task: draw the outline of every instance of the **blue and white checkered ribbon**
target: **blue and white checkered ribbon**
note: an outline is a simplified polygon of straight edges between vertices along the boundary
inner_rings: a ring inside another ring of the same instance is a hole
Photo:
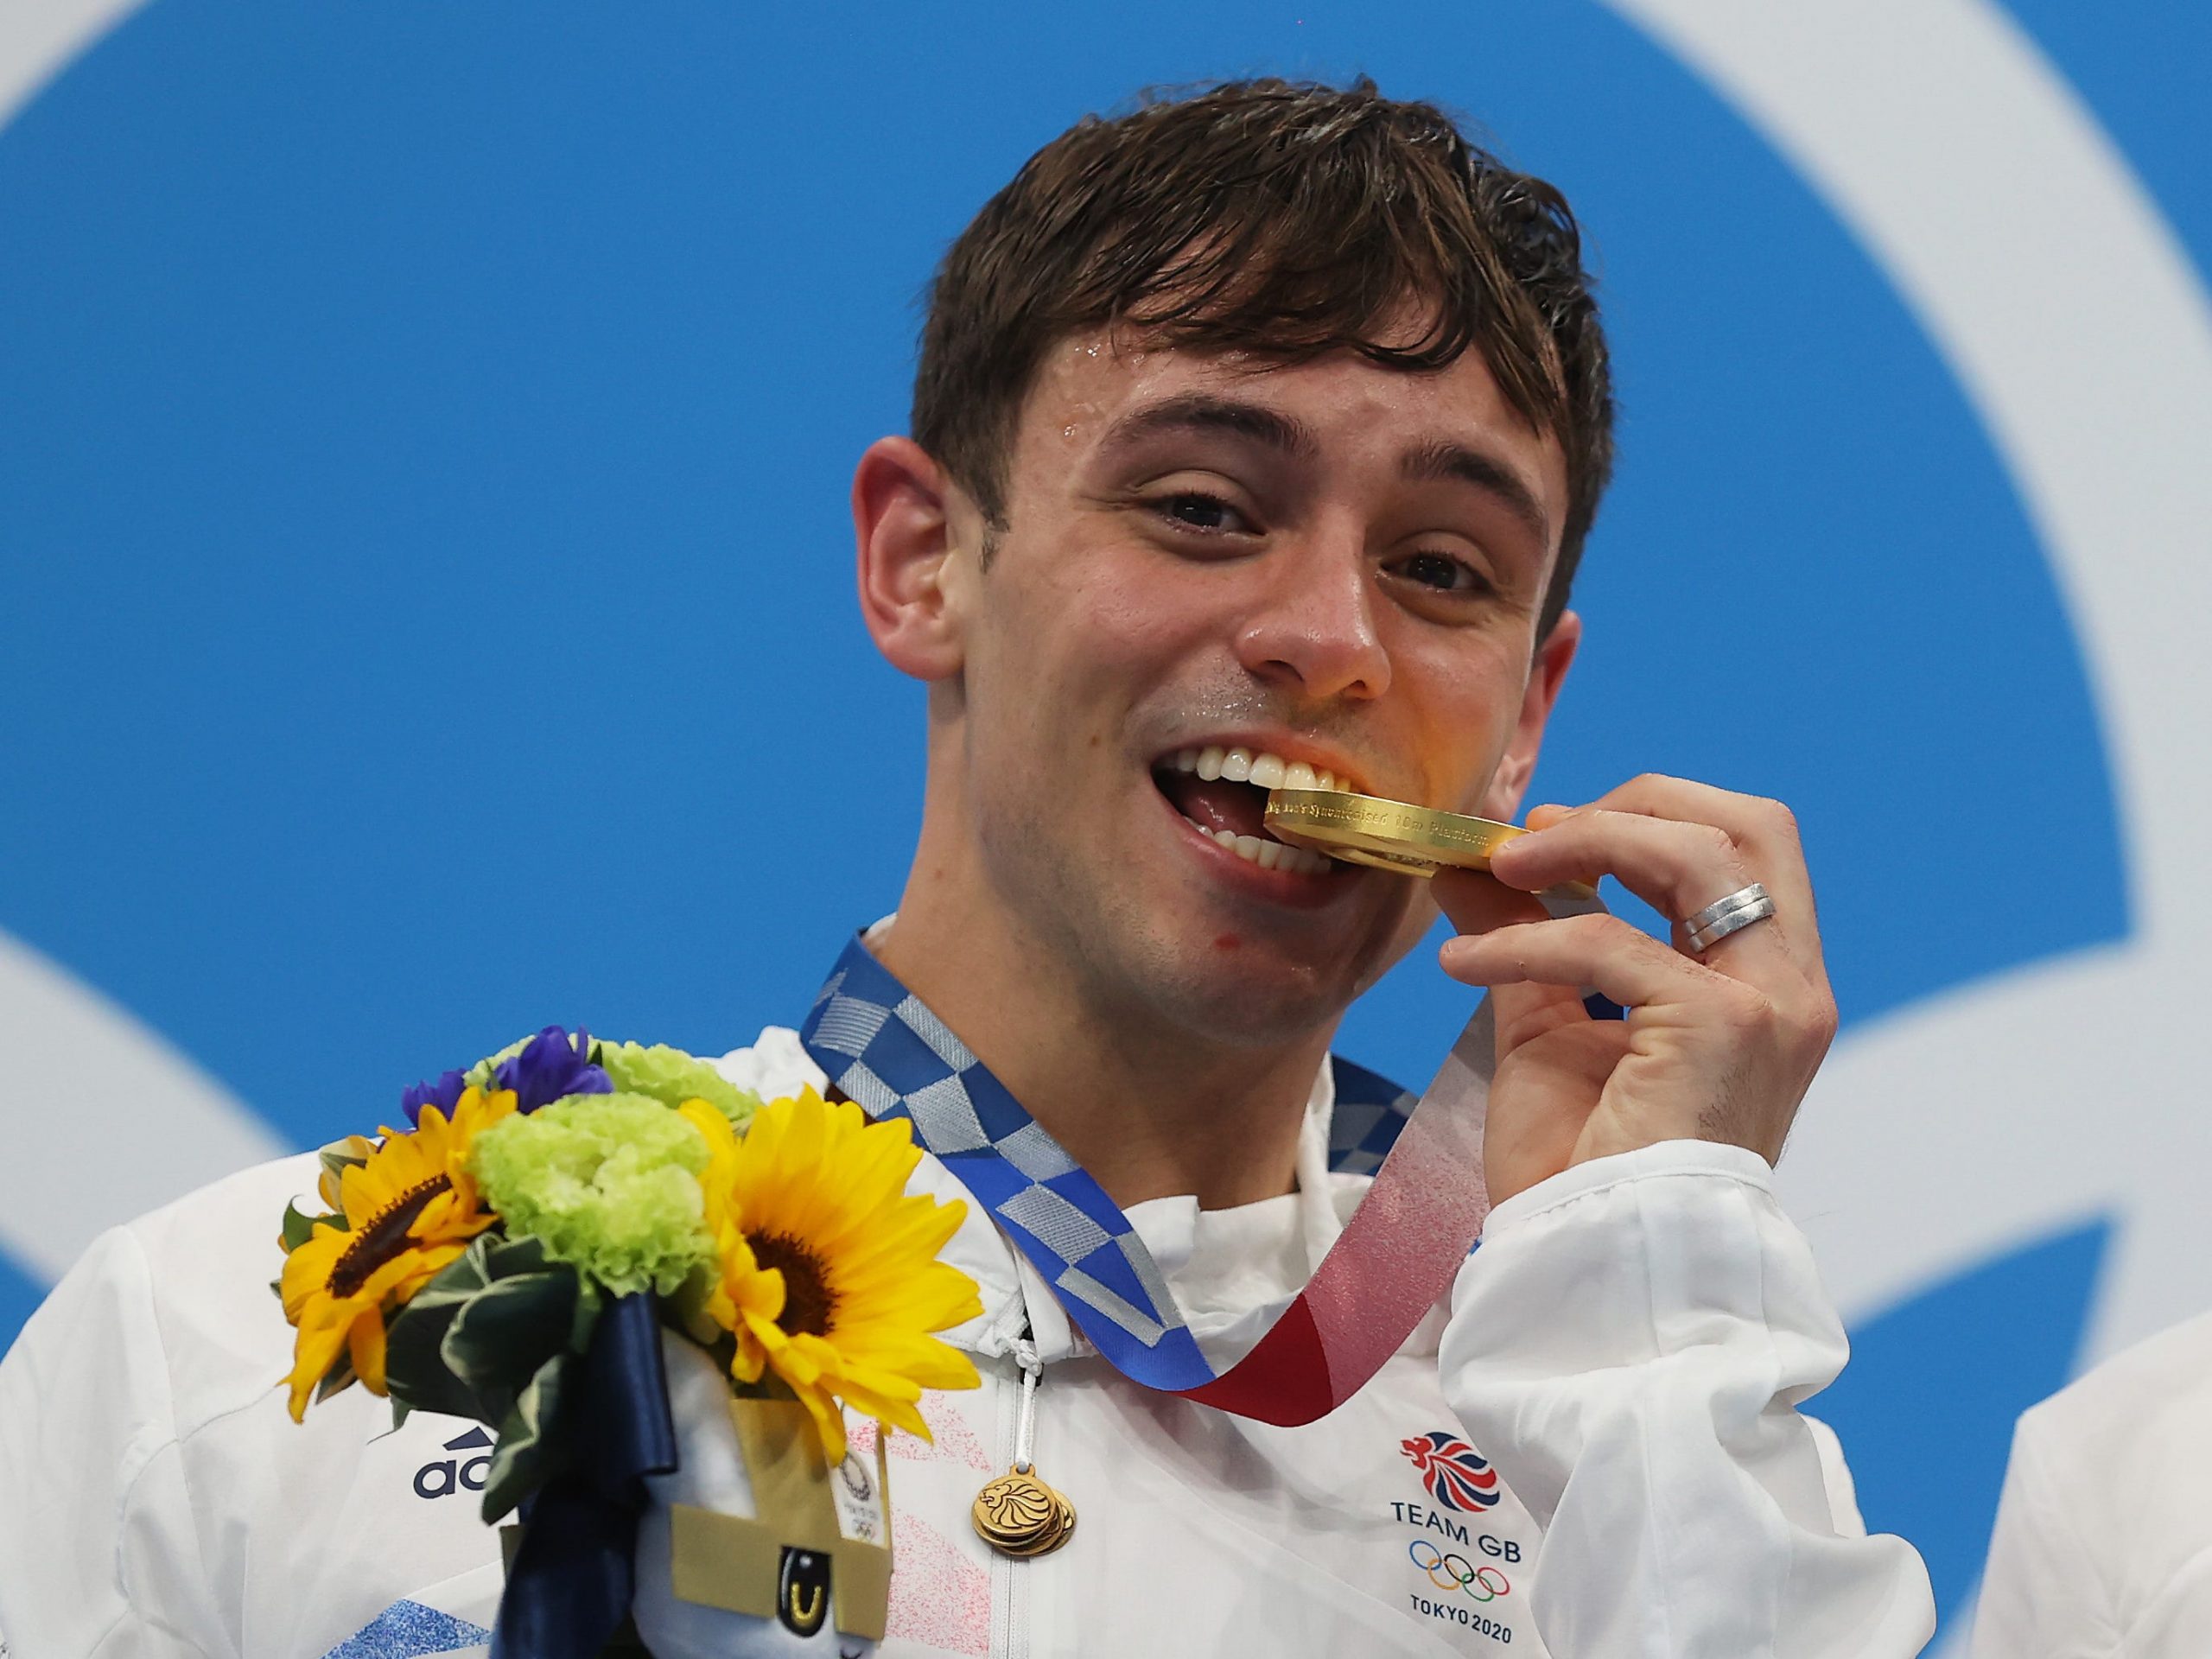
[[[1202,1386],[1216,1376],[1189,1333],[1158,1267],[1122,1211],[931,1010],[912,994],[856,938],[849,945],[801,1030],[802,1043],[836,1087],[876,1118],[907,1117],[920,1144],[942,1160],[987,1208],[1059,1296],[1079,1327],[1108,1360],[1140,1383],[1173,1392]],[[1332,1168],[1369,1174],[1382,1163],[1415,1104],[1414,1096],[1371,1071],[1332,1056],[1337,1098],[1332,1124]]]

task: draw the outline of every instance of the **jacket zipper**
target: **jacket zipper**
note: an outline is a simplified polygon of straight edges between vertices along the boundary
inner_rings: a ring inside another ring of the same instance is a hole
[[[995,1434],[996,1468],[1008,1471],[1027,1459],[1033,1433],[1034,1395],[1043,1369],[1027,1324],[1013,1347],[1013,1357],[1017,1367],[1014,1388],[1001,1394]],[[994,1550],[991,1581],[992,1623],[990,1652],[994,1659],[1027,1659],[1030,1650],[1027,1599],[1027,1560],[1013,1558]]]

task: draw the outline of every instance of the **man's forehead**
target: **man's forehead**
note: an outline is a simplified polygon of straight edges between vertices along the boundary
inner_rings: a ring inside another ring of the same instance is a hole
[[[1560,521],[1566,502],[1565,456],[1554,434],[1536,429],[1508,400],[1479,353],[1470,351],[1440,370],[1412,371],[1386,366],[1351,348],[1287,362],[1248,350],[1212,350],[1166,343],[1126,325],[1064,337],[1049,351],[1022,409],[1023,427],[1062,465],[1099,448],[1177,427],[1234,429],[1238,409],[1279,416],[1274,446],[1287,449],[1324,444],[1401,445],[1408,454],[1465,443],[1502,461],[1521,476],[1554,526]],[[1207,408],[1217,412],[1211,421],[1184,418]],[[1256,419],[1247,435],[1269,438]]]

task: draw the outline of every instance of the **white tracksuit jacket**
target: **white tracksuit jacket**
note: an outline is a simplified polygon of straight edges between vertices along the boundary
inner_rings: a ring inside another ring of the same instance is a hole
[[[1840,1369],[1847,1348],[1801,1236],[1776,1208],[1762,1160],[1736,1148],[1678,1141],[1576,1167],[1498,1207],[1452,1292],[1363,1392],[1319,1423],[1284,1430],[1131,1385],[1075,1338],[1057,1305],[975,1204],[946,1255],[979,1281],[984,1315],[947,1335],[976,1358],[982,1388],[925,1399],[934,1446],[897,1434],[888,1447],[897,1553],[886,1656],[1448,1656],[1873,1659],[1917,1653],[1935,1624],[1925,1571],[1904,1541],[1865,1535],[1834,1437],[1796,1409]],[[500,1592],[498,1543],[476,1510],[489,1439],[467,1421],[420,1414],[391,1433],[388,1406],[357,1387],[289,1422],[281,1390],[292,1337],[270,1293],[283,1204],[314,1187],[315,1161],[305,1156],[247,1171],[101,1238],[35,1316],[0,1368],[0,1653],[16,1659],[203,1655],[206,1659],[397,1659],[481,1646]],[[1330,1080],[1325,1066],[1308,1110],[1294,1195],[1223,1212],[1166,1198],[1129,1212],[1217,1364],[1247,1348],[1309,1275],[1366,1183],[1325,1172]],[[1011,1462],[1021,1392],[1014,1346],[1028,1328],[1044,1369],[1034,1406],[1036,1467],[1077,1509],[1077,1532],[1059,1553],[1022,1563],[995,1557],[969,1528],[975,1492]],[[1494,1507],[1463,1510],[1429,1492],[1400,1443],[1439,1429],[1465,1435],[1504,1478]],[[735,1081],[774,1095],[822,1078],[786,1031],[724,1062]],[[912,1187],[960,1197],[945,1166],[925,1157]]]

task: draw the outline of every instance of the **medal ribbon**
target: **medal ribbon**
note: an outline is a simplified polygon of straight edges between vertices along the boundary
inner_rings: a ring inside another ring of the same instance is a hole
[[[1375,1178],[1308,1285],[1243,1360],[1218,1375],[1192,1338],[1164,1277],[1122,1211],[968,1048],[855,938],[848,946],[800,1030],[801,1043],[838,1089],[876,1118],[907,1117],[920,1144],[942,1160],[988,1210],[1059,1298],[1074,1324],[1113,1366],[1140,1384],[1280,1426],[1309,1423],[1349,1399],[1382,1367],[1441,1295],[1477,1239],[1490,1207],[1482,1166],[1483,1132],[1495,1058],[1494,1019],[1486,996],[1418,1103],[1373,1073],[1332,1056],[1338,1096],[1332,1139],[1331,1168]],[[1554,917],[1601,909],[1594,898],[1541,894]]]

